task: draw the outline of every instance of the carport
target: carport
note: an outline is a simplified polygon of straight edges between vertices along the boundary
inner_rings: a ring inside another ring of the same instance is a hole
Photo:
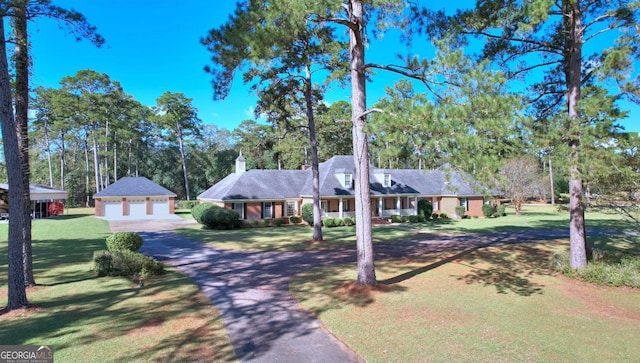
[[[57,215],[63,212],[64,206],[62,202],[68,198],[68,192],[45,185],[41,184],[30,184],[30,198],[32,202],[31,208],[34,218],[40,218]],[[8,193],[9,189],[8,184],[0,184],[0,218],[4,219],[8,218],[9,209],[8,200]]]

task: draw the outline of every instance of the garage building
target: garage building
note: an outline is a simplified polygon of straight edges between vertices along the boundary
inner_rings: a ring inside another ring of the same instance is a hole
[[[170,218],[174,216],[175,210],[175,202],[176,194],[144,177],[123,177],[103,190],[94,195],[95,205],[95,216],[107,219],[155,219]]]

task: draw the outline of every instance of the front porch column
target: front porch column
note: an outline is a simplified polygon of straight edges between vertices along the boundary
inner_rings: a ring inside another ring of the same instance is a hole
[[[341,198],[339,198],[339,218],[343,218],[343,199]]]
[[[378,199],[378,215],[379,217],[383,217],[383,207],[384,207],[383,203],[383,199],[384,198],[380,197]]]
[[[396,214],[400,215],[401,213],[401,198],[402,197],[398,196],[396,198]]]
[[[419,199],[416,195],[416,197],[414,197],[414,215],[418,215],[418,203]]]

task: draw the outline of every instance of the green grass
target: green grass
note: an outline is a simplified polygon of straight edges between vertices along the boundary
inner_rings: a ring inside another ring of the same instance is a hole
[[[68,215],[33,221],[34,274],[39,286],[28,289],[28,299],[33,308],[14,311],[0,315],[0,343],[5,344],[45,344],[54,346],[56,361],[69,362],[178,361],[192,360],[213,361],[236,360],[219,314],[189,278],[173,269],[161,276],[147,280],[140,290],[128,278],[97,278],[91,270],[93,251],[105,249],[105,239],[110,233],[107,222],[94,218],[90,209],[71,209]],[[0,230],[0,305],[6,305],[6,272],[7,224],[2,224]]]
[[[280,227],[260,228],[245,228],[233,230],[212,230],[201,226],[179,229],[178,232],[195,240],[223,248],[245,250],[277,250],[284,251],[351,246],[355,245],[355,226],[347,227],[323,228],[324,241],[320,243],[311,243],[313,230],[309,226],[299,225],[284,225]],[[516,216],[513,209],[507,209],[507,216],[496,218],[446,219],[431,220],[423,223],[408,223],[373,226],[373,243],[388,242],[410,238],[417,232],[446,233],[456,234],[461,233],[482,233],[552,229],[569,229],[569,212],[558,212],[550,206],[525,206],[523,216]],[[590,210],[586,216],[587,228],[614,230],[623,229],[629,227],[618,215]],[[607,240],[606,235],[593,238],[594,243],[603,239]]]
[[[356,274],[354,265],[315,269],[296,276],[290,284],[290,290],[303,306],[315,312],[331,332],[370,362],[466,362],[558,361],[567,362],[623,362],[636,360],[640,355],[637,339],[640,334],[640,292],[636,290],[600,287],[548,273],[548,261],[553,252],[568,248],[567,242],[552,241],[543,243],[485,248],[458,253],[435,254],[412,260],[377,261],[376,266],[378,280],[386,283],[377,292],[349,285]]]
[[[431,220],[417,225],[433,231],[452,233],[478,233],[516,231],[531,229],[569,229],[569,211],[559,211],[555,208],[547,205],[540,206],[524,206],[522,215],[517,217],[513,208],[507,207],[507,216],[495,218],[486,218],[482,217],[465,219],[443,219]],[[610,211],[589,209],[585,215],[585,224],[588,229],[622,230],[630,227],[620,216]]]
[[[256,228],[246,228],[231,230],[213,230],[198,226],[191,228],[177,229],[178,232],[195,240],[222,248],[242,250],[283,251],[290,251],[321,248],[331,248],[355,245],[355,226],[345,227],[323,228],[323,242],[311,243],[313,231],[309,226],[297,225],[284,225],[280,227]],[[394,226],[373,226],[373,237],[374,243],[405,239],[413,236],[415,232],[406,228],[398,228]]]

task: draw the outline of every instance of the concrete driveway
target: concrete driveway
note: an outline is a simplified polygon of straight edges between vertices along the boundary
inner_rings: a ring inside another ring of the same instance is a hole
[[[145,242],[141,251],[177,268],[192,278],[211,302],[221,313],[239,362],[261,363],[282,362],[363,362],[362,358],[332,335],[314,315],[300,307],[298,302],[289,293],[289,283],[296,274],[317,267],[329,266],[356,262],[356,252],[354,246],[327,250],[315,250],[291,252],[267,252],[226,250],[200,243],[172,231],[176,228],[193,225],[193,220],[170,220],[110,221],[112,230],[141,232]],[[454,252],[454,255],[425,267],[431,269],[452,261],[480,248],[492,245],[522,243],[566,236],[568,231],[530,231],[442,236],[434,239],[418,234],[413,239],[375,245],[376,260],[393,258],[419,256],[433,253]],[[410,273],[398,276],[399,282],[414,275]]]
[[[108,220],[112,232],[153,232],[172,231],[178,228],[184,228],[198,224],[192,219],[185,219],[175,215],[173,218],[161,219],[151,219],[129,220],[122,219],[112,220]]]

